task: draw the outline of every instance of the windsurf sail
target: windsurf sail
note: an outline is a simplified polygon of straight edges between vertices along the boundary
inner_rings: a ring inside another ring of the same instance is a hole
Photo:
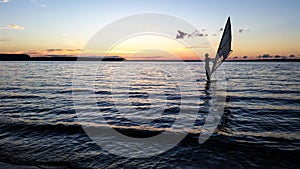
[[[228,19],[226,23],[225,29],[224,29],[222,37],[219,45],[215,59],[214,59],[212,68],[210,72],[210,74],[211,74],[217,70],[218,68],[223,62],[231,53],[232,52],[231,47],[232,35],[231,30],[231,26],[230,17],[228,17]]]

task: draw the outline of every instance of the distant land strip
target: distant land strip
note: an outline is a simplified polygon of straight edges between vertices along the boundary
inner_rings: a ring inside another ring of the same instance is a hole
[[[30,57],[29,55],[25,54],[0,54],[0,61],[116,61],[137,62],[202,62],[202,60],[127,60],[124,58],[118,56],[114,56],[102,57],[101,56],[97,57],[86,57],[66,56],[55,56],[35,57]],[[263,59],[259,58],[261,59],[233,59],[225,60],[225,62],[300,62],[300,59],[289,59],[285,58],[269,59]]]
[[[0,61],[123,61],[126,59],[117,56],[107,57],[80,57],[70,56],[66,56],[60,57],[62,56],[40,57],[30,57],[29,55],[25,54],[0,54]]]
[[[223,62],[300,62],[300,59],[264,59],[248,60],[250,59],[246,60],[244,59],[239,60],[235,59],[236,60],[226,60]],[[124,60],[127,62],[204,62],[204,59],[203,61],[201,60]]]

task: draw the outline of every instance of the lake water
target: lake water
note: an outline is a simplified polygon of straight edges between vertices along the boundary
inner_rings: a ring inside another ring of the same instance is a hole
[[[266,168],[299,168],[300,161],[300,62],[232,62],[224,63],[216,82],[210,85],[217,85],[218,90],[208,85],[205,80],[203,63],[159,62],[103,62],[98,65],[94,62],[8,62],[0,62],[0,96],[1,100],[0,109],[0,162],[43,167],[80,168],[247,168],[251,167]],[[149,149],[139,149],[140,144],[147,139],[162,135],[166,132],[170,138],[179,139],[177,143],[167,148],[161,145],[169,145],[174,143],[145,145]],[[213,111],[214,105],[220,105],[218,112],[212,123],[213,132],[208,139],[199,145],[199,133],[208,126],[211,115]],[[100,132],[109,129],[134,140],[117,141],[116,137],[109,132],[104,134]],[[95,136],[89,128],[102,129]],[[182,112],[185,108],[189,113]],[[105,147],[100,146],[106,141]],[[126,148],[133,151],[126,152]]]

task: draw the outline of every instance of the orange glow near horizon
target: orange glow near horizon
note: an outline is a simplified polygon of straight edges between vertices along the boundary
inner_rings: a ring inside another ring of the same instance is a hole
[[[246,2],[230,1],[223,5],[216,5],[216,1],[191,1],[188,6],[183,0],[172,4],[168,1],[135,1],[131,2],[123,1],[95,1],[91,3],[66,1],[50,1],[39,3],[33,0],[29,1],[1,0],[0,5],[0,12],[2,17],[0,23],[0,53],[21,54],[28,54],[32,57],[53,55],[72,56],[106,56],[111,55],[123,57],[130,60],[136,59],[143,60],[162,60],[185,59],[189,60],[202,59],[206,52],[210,53],[210,57],[214,57],[220,41],[227,18],[230,16],[232,29],[232,48],[233,52],[228,59],[236,57],[243,59],[246,55],[248,59],[255,59],[263,54],[285,56],[296,55],[292,58],[300,59],[300,16],[298,10],[300,1],[277,1],[273,3],[262,1],[252,1]],[[150,36],[133,37],[116,45],[107,53],[107,47],[116,41],[124,33],[124,31],[142,30]],[[128,17],[146,13],[162,14],[162,18],[153,18],[154,22],[149,22],[148,18],[141,18],[134,21]],[[91,44],[100,48],[85,52],[86,45],[93,40],[97,33],[102,32],[100,43]],[[183,39],[174,39],[179,30],[187,34]],[[166,33],[169,38],[149,35],[152,32]],[[202,36],[189,37],[196,29]],[[170,15],[171,20],[163,19],[165,15]],[[111,28],[121,20],[121,25]],[[248,10],[250,6],[256,6],[252,10]],[[209,45],[201,42],[208,41]],[[185,46],[180,42],[187,42]]]
[[[198,60],[202,58],[197,55],[204,55],[204,50],[206,49],[201,50],[187,47],[181,41],[174,39],[161,36],[149,35],[145,35],[143,36],[139,36],[128,39],[123,41],[116,45],[109,51],[107,55],[123,57],[128,60]]]
[[[23,47],[17,48],[14,46],[9,46],[9,43],[4,45],[0,53],[17,54],[28,54],[32,57],[46,56],[50,55],[73,56],[119,56],[129,60],[196,60],[203,59],[204,55],[207,51],[210,55],[210,57],[214,57],[217,49],[220,37],[214,37],[207,40],[211,44],[201,45],[196,45],[199,44],[195,39],[195,42],[190,42],[190,44],[186,46],[182,41],[166,37],[154,35],[145,35],[141,36],[138,36],[127,39],[114,46],[109,52],[101,50],[93,51],[89,52],[89,54],[85,53],[83,49],[66,47],[68,48],[54,48],[48,49],[44,47],[47,44],[44,44],[35,50],[26,50],[27,48],[31,48],[33,44],[17,45]],[[275,56],[275,55],[286,56],[295,55],[295,58],[299,58],[300,50],[296,41],[292,43],[280,43],[277,41],[273,42],[269,42],[265,40],[258,40],[254,39],[246,41],[237,36],[234,36],[232,44],[232,48],[233,52],[228,59],[258,59],[257,56],[267,54]],[[191,37],[188,41],[194,41]],[[242,57],[247,56],[247,58]]]

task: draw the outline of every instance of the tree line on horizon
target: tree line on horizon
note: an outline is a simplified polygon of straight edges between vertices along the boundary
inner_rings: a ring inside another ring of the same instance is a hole
[[[292,54],[288,56],[280,55],[275,55],[265,54],[263,55],[259,55],[254,58],[259,59],[296,59],[296,56],[293,54]],[[246,56],[241,56],[243,57],[238,56],[234,56],[229,58],[230,59],[247,59],[250,57]]]

